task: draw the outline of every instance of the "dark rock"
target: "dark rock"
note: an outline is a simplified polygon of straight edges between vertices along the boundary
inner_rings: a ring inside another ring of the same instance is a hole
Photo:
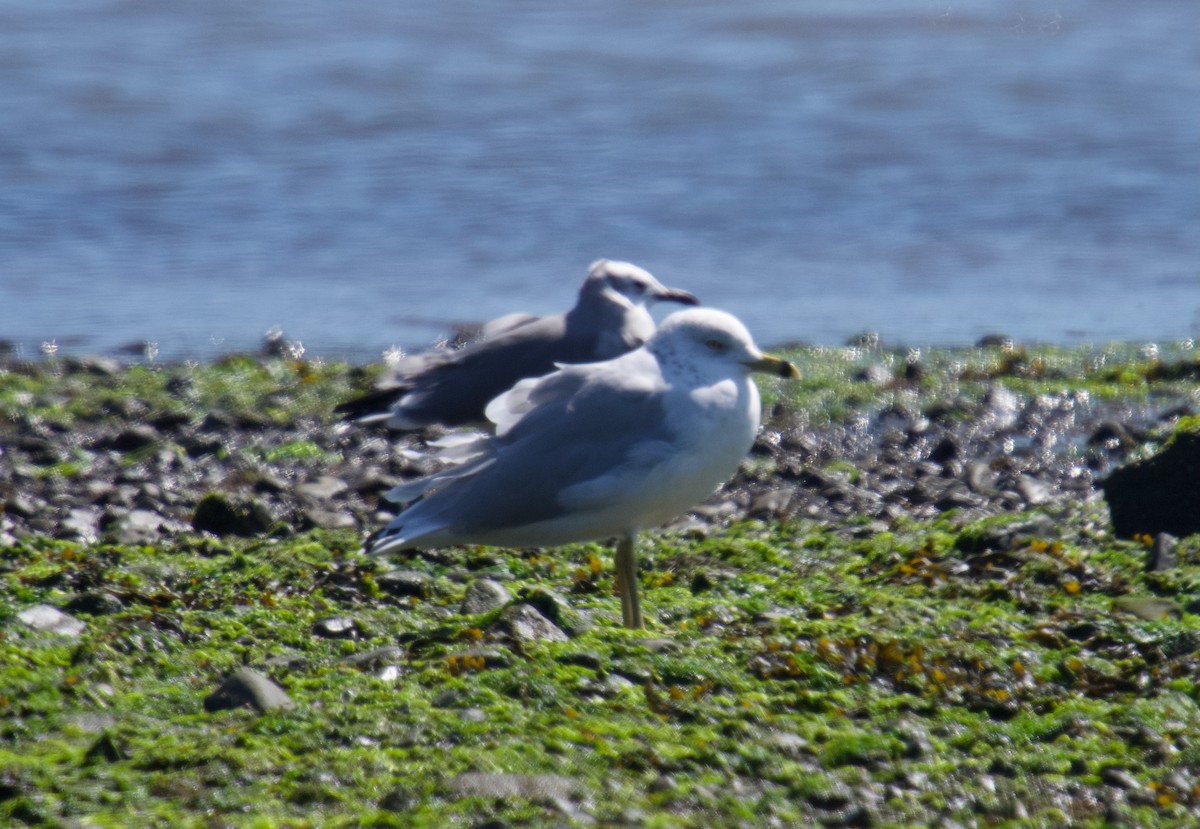
[[[107,615],[122,611],[125,606],[123,602],[110,592],[103,590],[92,590],[77,595],[68,601],[64,608],[72,613],[83,613],[93,616]]]
[[[126,753],[117,742],[110,732],[104,730],[84,755],[84,764],[88,765],[100,762],[114,763],[127,759]]]
[[[1114,532],[1117,536],[1127,538],[1140,534],[1156,535],[1164,532],[1181,537],[1200,532],[1200,451],[1200,432],[1180,432],[1155,456],[1116,469],[1100,483],[1109,506]]]
[[[1101,781],[1110,786],[1123,789],[1131,790],[1140,788],[1141,785],[1134,776],[1127,771],[1118,767],[1112,766],[1107,766],[1100,770],[1100,777]]]
[[[956,459],[960,456],[961,450],[957,441],[952,436],[945,436],[933,448],[929,454],[929,459],[935,463],[944,464],[951,460]]]
[[[190,415],[183,411],[169,411],[156,412],[147,422],[157,430],[170,432],[178,429],[190,423],[191,419]]]
[[[273,526],[274,519],[266,505],[256,498],[215,493],[209,493],[198,503],[192,519],[192,526],[196,531],[211,532],[219,536],[234,535],[249,537],[263,534]]]
[[[461,613],[469,615],[480,615],[503,607],[512,600],[512,595],[502,584],[490,579],[477,579],[468,586],[461,608]]]
[[[288,491],[290,487],[287,481],[282,477],[269,470],[265,470],[258,473],[254,481],[253,489],[257,492],[263,493],[276,494],[282,493]]]
[[[136,424],[127,427],[111,437],[98,442],[98,446],[124,453],[140,450],[158,443],[162,438],[161,434],[152,426],[145,424]]]
[[[276,710],[290,710],[296,705],[279,686],[266,677],[248,668],[242,668],[230,675],[215,692],[204,699],[204,707],[208,712],[234,708],[246,705],[251,706],[261,712]]]
[[[381,590],[393,596],[409,596],[421,598],[428,598],[432,592],[433,578],[424,572],[409,570],[393,570],[375,576],[376,583]]]
[[[218,437],[213,435],[193,434],[188,434],[180,437],[178,442],[189,458],[199,458],[216,454],[223,449],[225,443]]]
[[[1160,532],[1156,536],[1147,557],[1147,569],[1151,571],[1163,571],[1175,568],[1178,564],[1178,557],[1177,553],[1178,539],[1168,533]]]
[[[1123,424],[1115,421],[1103,421],[1095,429],[1087,440],[1088,445],[1095,446],[1101,446],[1107,449],[1117,449],[1133,447],[1137,442]]]
[[[31,607],[17,613],[17,620],[34,631],[50,633],[70,637],[80,636],[86,629],[86,624],[80,620],[68,615],[49,605],[40,604]]]

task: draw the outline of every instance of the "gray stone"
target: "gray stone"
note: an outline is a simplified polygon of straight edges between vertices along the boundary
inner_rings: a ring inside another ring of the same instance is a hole
[[[793,498],[794,490],[790,488],[775,488],[757,494],[752,500],[748,512],[751,517],[782,517],[786,512]]]
[[[527,604],[521,604],[507,608],[499,617],[498,624],[507,631],[512,638],[519,642],[549,641],[556,642],[569,642],[567,635],[533,607]]]
[[[124,516],[117,519],[108,530],[116,542],[125,545],[139,545],[152,544],[160,539],[170,522],[164,517],[153,511],[141,509],[134,509]]]
[[[303,510],[304,526],[325,529],[353,529],[357,527],[357,522],[352,514],[348,512],[325,509],[314,507],[309,507]]]
[[[80,620],[68,615],[49,605],[40,604],[31,607],[17,613],[18,621],[35,631],[44,632],[70,637],[76,637],[82,634],[86,629],[86,624]]]
[[[571,778],[553,774],[532,774],[464,772],[446,782],[451,792],[461,797],[481,797],[490,799],[523,798],[532,800],[561,799],[566,800],[582,795],[582,786]]]
[[[300,484],[295,487],[296,494],[303,498],[316,501],[325,501],[330,500],[347,491],[349,487],[345,480],[331,476],[325,475]]]
[[[503,607],[512,600],[512,595],[502,584],[490,579],[478,579],[468,586],[461,608],[462,613],[468,615],[480,615]]]
[[[411,596],[421,598],[427,598],[432,592],[432,577],[423,572],[410,570],[391,570],[376,576],[375,581],[379,588],[390,595],[399,596]]]
[[[1015,489],[1025,502],[1031,506],[1043,505],[1053,499],[1053,492],[1047,485],[1036,479],[1025,475],[1019,475],[1015,482]]]
[[[99,535],[99,523],[101,514],[99,510],[94,508],[72,508],[60,523],[58,529],[58,536],[61,538],[78,540],[85,543],[91,543],[96,541]]]
[[[350,639],[357,638],[359,634],[358,622],[351,617],[331,617],[317,621],[313,627],[313,633],[321,638],[344,639]]]
[[[207,711],[215,711],[246,706],[251,706],[261,712],[277,710],[291,710],[295,704],[282,688],[266,677],[248,668],[243,668],[236,671],[225,680],[219,688],[204,700],[204,706]]]
[[[1178,539],[1168,533],[1162,532],[1156,535],[1153,545],[1148,554],[1147,569],[1154,571],[1163,571],[1175,568],[1178,564],[1178,558],[1177,551]]]

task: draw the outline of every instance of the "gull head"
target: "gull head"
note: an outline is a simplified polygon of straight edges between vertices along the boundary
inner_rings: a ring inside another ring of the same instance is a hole
[[[591,264],[586,280],[581,289],[581,295],[599,294],[612,298],[620,298],[632,305],[646,305],[662,301],[673,302],[686,305],[699,305],[699,300],[690,292],[665,286],[647,271],[628,262],[602,259]]]
[[[695,308],[676,312],[667,317],[645,347],[657,356],[661,362],[671,362],[693,366],[710,366],[714,371],[737,372],[761,372],[787,378],[797,378],[801,375],[794,365],[788,361],[773,355],[765,354],[757,347],[745,326],[734,316],[726,312],[709,308]]]

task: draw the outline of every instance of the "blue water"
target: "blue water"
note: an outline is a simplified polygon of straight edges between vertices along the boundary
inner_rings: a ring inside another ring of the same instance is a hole
[[[618,0],[603,3],[321,2],[314,0],[8,0],[0,6],[0,337],[33,354],[46,339],[68,352],[111,351],[133,341],[155,340],[161,357],[202,357],[255,344],[274,325],[315,354],[371,358],[392,344],[419,349],[444,336],[449,324],[517,311],[552,312],[567,308],[591,259],[623,257],[743,318],[762,344],[794,339],[835,344],[864,329],[907,344],[966,344],[989,332],[1053,342],[1187,338],[1200,332],[1200,5],[1189,0],[946,3],[896,0],[854,2]]]

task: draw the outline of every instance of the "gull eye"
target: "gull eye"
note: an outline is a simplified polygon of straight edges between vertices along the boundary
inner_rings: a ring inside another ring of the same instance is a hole
[[[726,350],[728,346],[724,341],[715,338],[711,338],[705,341],[705,346],[714,352],[722,352]]]

